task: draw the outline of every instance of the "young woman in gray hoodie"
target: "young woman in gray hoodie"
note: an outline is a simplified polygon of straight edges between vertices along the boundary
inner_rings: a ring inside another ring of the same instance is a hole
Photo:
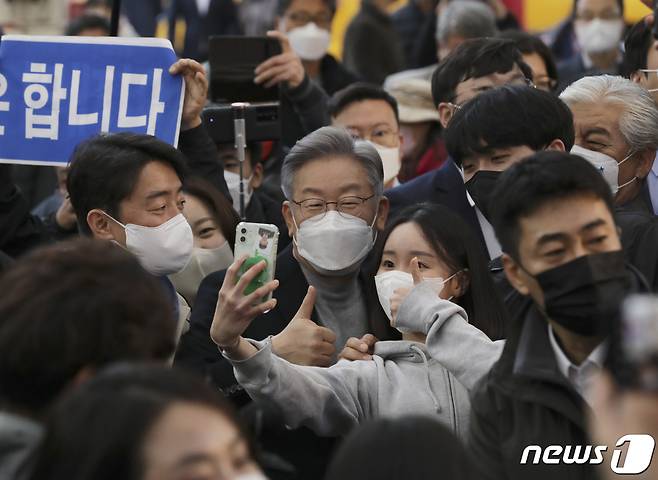
[[[489,369],[502,352],[502,342],[492,341],[478,326],[495,338],[502,330],[503,308],[497,297],[480,248],[463,221],[443,207],[429,205],[403,210],[383,234],[383,250],[375,282],[380,301],[393,326],[403,333],[403,340],[375,343],[372,360],[348,362],[344,360],[329,368],[310,367],[291,364],[273,354],[270,338],[260,342],[241,338],[258,307],[226,310],[218,306],[211,329],[211,336],[234,367],[236,378],[254,400],[276,406],[290,427],[306,425],[321,435],[342,435],[364,420],[376,417],[395,417],[407,414],[424,414],[434,416],[463,439],[467,436],[470,407],[468,392]],[[240,259],[228,270],[222,290],[227,295],[242,297],[243,305],[250,302],[241,295],[245,287],[263,267],[256,265],[239,280],[235,276],[244,259]],[[310,318],[316,291],[311,287],[297,315]],[[275,290],[277,283],[276,279],[268,288]],[[471,324],[466,308],[472,316]]]

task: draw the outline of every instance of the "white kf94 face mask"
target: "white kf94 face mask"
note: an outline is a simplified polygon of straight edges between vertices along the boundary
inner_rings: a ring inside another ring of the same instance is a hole
[[[193,248],[190,260],[185,267],[179,272],[169,276],[177,292],[181,294],[190,304],[194,303],[199,286],[203,279],[211,273],[227,269],[233,263],[234,255],[227,240],[220,247],[209,249],[195,247]]]
[[[363,219],[345,213],[341,214],[334,210],[328,210],[324,216],[320,215],[304,221],[298,226],[293,216],[297,230],[294,240],[298,253],[319,273],[328,275],[339,274],[360,263],[372,249],[376,238],[376,234],[373,229],[377,217],[376,213],[372,224],[368,225]]]
[[[399,147],[386,147],[373,142],[368,141],[377,151],[382,161],[384,174],[384,183],[387,183],[396,177],[399,173],[401,166],[400,152]]]
[[[331,36],[329,31],[321,28],[313,22],[309,22],[304,26],[293,29],[288,32],[288,36],[290,44],[293,50],[302,60],[313,61],[321,59],[327,52],[330,44]]]
[[[638,179],[635,177],[622,185],[618,185],[619,166],[628,160],[633,154],[629,154],[619,163],[609,155],[584,148],[578,145],[574,145],[569,153],[582,157],[592,164],[603,176],[606,181],[609,185],[614,196],[621,189]]]
[[[185,217],[180,213],[166,222],[157,227],[149,227],[132,224],[123,224],[106,213],[109,218],[124,228],[126,237],[126,248],[137,257],[143,268],[155,276],[164,276],[179,272],[186,266],[190,259],[193,247],[193,233]]]

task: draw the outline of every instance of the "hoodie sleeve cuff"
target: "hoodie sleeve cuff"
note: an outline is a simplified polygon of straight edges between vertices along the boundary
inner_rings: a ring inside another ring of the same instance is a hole
[[[269,375],[272,365],[272,350],[271,337],[269,337],[263,341],[257,341],[249,339],[246,340],[256,347],[259,351],[251,357],[245,360],[232,360],[228,355],[223,355],[233,366],[236,379],[240,385],[246,388],[258,388],[263,386],[269,382]]]
[[[441,299],[437,294],[434,286],[428,283],[421,283],[413,288],[410,293],[401,305],[397,315],[395,327],[401,331],[406,332],[418,332],[427,335],[431,327],[439,322],[438,329],[448,318],[457,313],[466,319],[467,317],[463,308],[447,300]]]

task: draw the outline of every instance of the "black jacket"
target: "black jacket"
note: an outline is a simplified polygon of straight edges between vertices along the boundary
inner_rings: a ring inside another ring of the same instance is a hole
[[[338,61],[332,56],[328,54],[323,57],[320,66],[320,79],[323,90],[330,96],[342,89],[359,80],[357,76],[348,70]]]
[[[203,375],[222,390],[237,406],[247,406],[251,400],[236,382],[231,364],[223,358],[210,337],[209,332],[217,302],[218,294],[224,279],[225,271],[214,273],[205,278],[199,288],[191,318],[189,331],[183,335],[175,357],[174,364],[194,371]],[[266,451],[275,453],[295,466],[299,479],[322,478],[333,447],[333,439],[318,437],[306,428],[287,430],[272,411],[264,415],[256,415],[263,424],[257,437]],[[280,286],[273,295],[278,301],[277,306],[271,311],[255,319],[244,333],[245,337],[260,340],[281,332],[297,312],[307,292],[308,284],[297,261],[294,257],[291,244],[277,258],[275,277],[280,281]],[[381,309],[368,309],[373,313],[370,322],[370,331],[382,340],[400,338],[390,327],[387,319]],[[377,299],[372,297],[374,281],[365,274],[360,276],[368,296],[366,300],[370,306]],[[311,319],[318,322],[315,310]]]
[[[329,125],[330,121],[327,107],[328,97],[324,90],[306,76],[301,84],[293,89],[281,86],[280,119],[282,127],[281,140],[284,146],[291,148],[300,139],[312,132],[324,126]]]
[[[487,259],[489,255],[484,237],[474,208],[468,203],[464,181],[454,163],[449,157],[441,168],[429,172],[385,192],[390,202],[392,216],[396,212],[405,207],[419,203],[426,202],[440,204],[445,206],[460,216],[467,224],[471,226],[481,243]]]
[[[343,60],[345,67],[353,72],[365,81],[381,85],[387,76],[402,70],[405,68],[404,56],[401,42],[389,16],[378,9],[369,0],[365,0],[359,12],[349,25],[346,32],[344,44]]]
[[[543,448],[549,445],[592,445],[586,433],[586,416],[590,408],[558,369],[554,354],[549,342],[547,323],[537,308],[533,304],[522,321],[516,324],[500,358],[476,388],[471,402],[471,425],[470,446],[481,479],[501,480],[512,479],[554,480],[558,478],[564,480],[597,479],[593,466],[586,465],[532,465],[533,454],[527,464],[520,465],[523,450],[530,445],[538,445]],[[633,292],[646,292],[646,285],[640,274],[629,266]]]
[[[654,293],[658,293],[658,217],[654,216],[647,183],[645,179],[641,193],[632,201],[615,209],[616,222],[621,229],[621,240],[624,248],[626,260],[635,267],[643,274]]]

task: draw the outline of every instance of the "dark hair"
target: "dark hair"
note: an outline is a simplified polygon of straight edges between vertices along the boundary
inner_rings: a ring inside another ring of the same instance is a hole
[[[394,419],[380,419],[366,423],[353,431],[343,442],[329,466],[325,480],[361,480],[366,479],[389,480],[424,480],[434,478],[469,480],[473,478],[472,463],[466,450],[457,437],[435,419],[425,416],[405,416]]]
[[[120,365],[101,373],[65,397],[53,410],[47,421],[45,438],[38,452],[37,461],[31,478],[35,480],[61,479],[74,480],[105,479],[140,480],[144,473],[143,444],[149,432],[162,417],[168,408],[178,403],[196,404],[208,408],[229,419],[248,442],[249,439],[228,402],[199,379],[182,371],[165,367]],[[253,447],[249,444],[253,455]]]
[[[625,38],[624,45],[624,54],[622,62],[620,66],[620,74],[626,78],[630,78],[633,73],[641,69],[646,69],[648,54],[652,46],[654,41],[652,30],[642,19],[630,28]]]
[[[252,142],[248,142],[246,149],[249,156],[249,163],[253,170],[257,164],[263,164],[262,153],[262,149],[261,142],[254,141]],[[235,144],[234,142],[218,142],[214,144],[220,152],[221,149],[236,151]]]
[[[61,393],[81,370],[87,367],[95,369],[114,361],[164,360],[174,352],[176,323],[173,317],[173,308],[160,281],[148,274],[131,254],[108,242],[85,239],[78,239],[38,250],[14,264],[0,279],[0,385],[0,400],[12,408],[27,410],[37,415]]]
[[[545,65],[548,76],[555,81],[556,87],[558,80],[558,71],[554,57],[549,47],[539,37],[520,30],[508,30],[500,33],[499,37],[512,40],[523,56],[526,55],[536,54],[540,56]]]
[[[398,104],[395,98],[380,86],[373,84],[362,82],[357,82],[337,92],[330,98],[328,106],[329,113],[332,118],[336,117],[344,110],[354,103],[370,100],[382,100],[389,104],[395,115],[396,121],[399,122],[399,115]]]
[[[384,247],[389,237],[398,226],[408,223],[413,223],[417,225],[442,262],[455,273],[467,269],[470,281],[468,290],[459,298],[454,301],[463,307],[468,315],[470,323],[481,330],[493,340],[504,338],[504,331],[506,320],[506,310],[499,296],[488,269],[488,261],[485,257],[481,246],[470,227],[457,215],[444,206],[436,204],[423,203],[404,208],[393,217],[384,230],[378,243],[377,268],[381,262]]]
[[[99,135],[78,145],[72,156],[67,182],[67,187],[82,233],[90,235],[91,231],[86,219],[89,211],[96,208],[102,209],[119,221],[119,204],[132,194],[142,170],[148,163],[155,161],[171,166],[183,181],[185,174],[185,160],[182,154],[172,146],[152,136],[129,133],[118,133],[107,135]]]
[[[235,229],[240,220],[239,216],[232,207],[228,199],[211,184],[202,178],[196,177],[191,177],[186,179],[185,183],[183,187],[184,192],[197,198],[209,209],[221,231],[223,236],[229,243],[232,250],[235,243]]]
[[[492,222],[495,232],[504,252],[518,260],[518,249],[520,241],[520,219],[531,215],[541,207],[552,201],[579,195],[590,195],[604,201],[610,212],[614,212],[613,199],[610,187],[596,168],[579,156],[557,151],[541,151],[512,166],[501,175],[491,196],[495,199],[492,215]]]
[[[109,21],[105,18],[98,15],[84,14],[72,21],[67,27],[65,34],[69,36],[77,36],[85,30],[94,29],[99,29],[104,31],[109,36],[111,28]]]
[[[295,0],[277,0],[277,14],[280,16],[284,15],[287,10],[293,2]],[[322,0],[330,9],[333,15],[336,10],[336,0]]]
[[[520,51],[511,40],[500,38],[479,38],[465,41],[449,54],[438,66],[432,76],[432,95],[435,107],[444,102],[451,102],[455,97],[455,91],[459,83],[471,78],[479,78],[495,73],[505,73],[511,71],[516,64],[527,79],[532,79],[532,72],[529,66],[523,61]]]
[[[540,150],[546,147],[555,139],[560,139],[569,151],[573,145],[575,136],[572,113],[564,102],[551,93],[530,87],[505,85],[482,93],[458,109],[444,133],[447,150],[457,165],[461,165],[463,159],[473,155],[486,153],[496,148],[526,145],[533,150]]]

